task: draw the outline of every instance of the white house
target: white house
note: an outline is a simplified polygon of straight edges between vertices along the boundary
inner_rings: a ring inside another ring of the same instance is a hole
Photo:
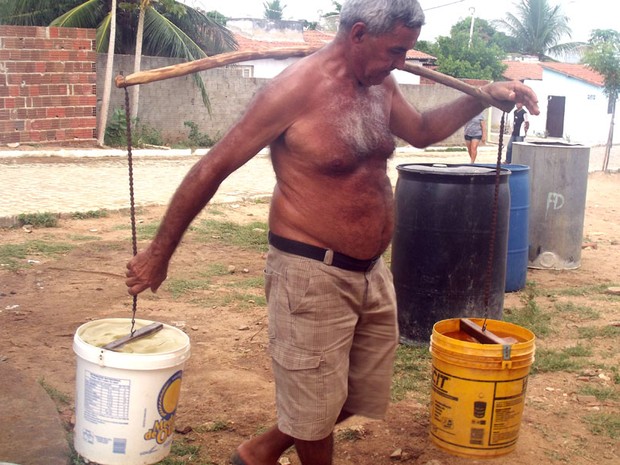
[[[508,68],[504,74],[505,78],[521,80],[534,89],[538,96],[541,114],[530,118],[530,135],[541,138],[561,139],[567,142],[585,145],[604,145],[607,141],[611,116],[609,112],[609,102],[603,91],[603,76],[580,64],[549,62],[533,62],[507,61]],[[614,140],[619,141],[620,131],[616,125]]]
[[[603,92],[604,81],[601,75],[580,64],[558,63],[542,63],[544,88],[540,90],[538,95],[540,100],[547,103],[544,111],[538,118],[545,121],[545,128],[549,137],[562,137],[572,143],[580,143],[586,145],[601,145],[607,142],[611,117],[609,99]],[[616,129],[614,140],[620,134],[620,130]]]

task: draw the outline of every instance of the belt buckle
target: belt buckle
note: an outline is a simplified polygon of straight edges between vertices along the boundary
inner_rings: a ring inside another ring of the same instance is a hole
[[[333,264],[334,258],[334,251],[331,249],[327,249],[326,248],[325,253],[323,260],[323,263],[330,266]]]

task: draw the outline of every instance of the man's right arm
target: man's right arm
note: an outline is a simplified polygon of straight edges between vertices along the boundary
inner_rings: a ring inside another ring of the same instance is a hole
[[[150,245],[131,259],[127,265],[126,282],[130,294],[135,295],[149,288],[155,292],[166,278],[169,261],[190,224],[215,194],[222,181],[285,131],[294,117],[294,111],[299,105],[291,105],[291,92],[286,92],[286,83],[273,80],[254,99],[243,116],[210,151],[191,168],[174,194],[170,202],[157,234]]]

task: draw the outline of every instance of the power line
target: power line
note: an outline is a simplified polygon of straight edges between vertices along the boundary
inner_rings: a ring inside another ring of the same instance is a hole
[[[427,11],[444,7],[460,3],[464,2],[466,0],[460,0],[441,5],[430,7],[423,10],[423,11]]]

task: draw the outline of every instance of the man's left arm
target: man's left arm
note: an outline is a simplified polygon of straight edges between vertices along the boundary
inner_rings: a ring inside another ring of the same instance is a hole
[[[453,134],[469,120],[484,110],[487,106],[473,96],[465,95],[450,103],[422,113],[417,111],[405,98],[394,80],[391,84],[393,88],[390,123],[392,133],[417,147],[424,147],[443,140]],[[539,113],[537,96],[532,89],[518,81],[506,81],[486,85],[482,89],[498,100],[502,100],[523,103],[534,115]]]

